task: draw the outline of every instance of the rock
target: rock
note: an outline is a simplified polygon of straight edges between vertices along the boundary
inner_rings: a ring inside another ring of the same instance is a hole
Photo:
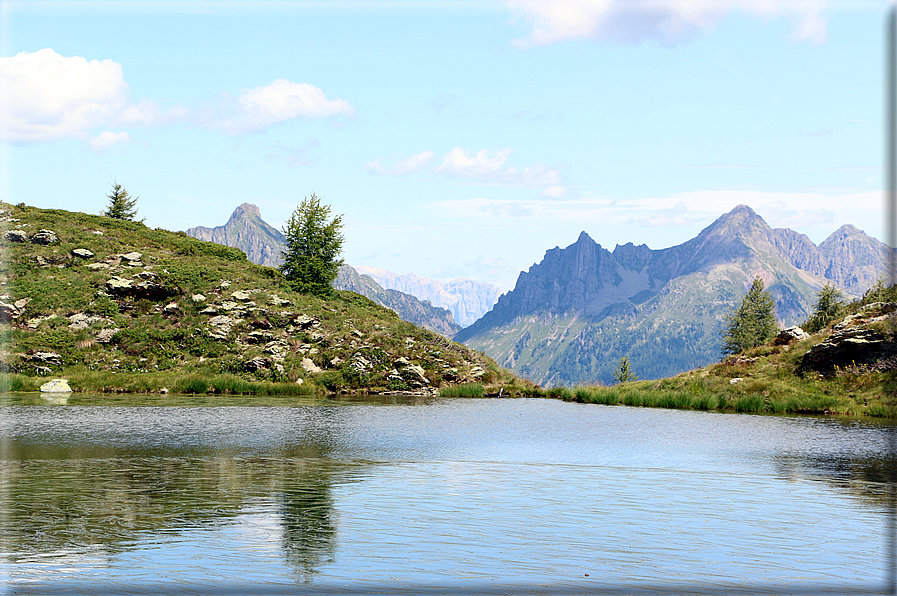
[[[270,341],[273,337],[270,332],[256,330],[249,333],[247,337],[248,343],[253,344],[258,344]]]
[[[77,313],[67,318],[70,320],[69,328],[75,330],[80,330],[89,328],[93,324],[99,322],[111,323],[111,321],[103,317],[94,315],[93,316],[89,316],[83,313]]]
[[[120,255],[122,259],[131,262],[139,262],[143,256],[142,253],[136,252],[131,252],[124,254]]]
[[[98,230],[95,230],[94,232],[93,230],[93,234],[100,236],[103,236],[104,234],[104,232]]]
[[[226,315],[218,315],[209,320],[209,324],[211,328],[209,332],[212,337],[216,339],[226,339],[228,335],[231,331],[234,325],[238,323],[241,319],[235,319]]]
[[[5,233],[4,238],[5,240],[18,243],[26,241],[28,239],[27,235],[24,231],[18,230],[10,230]]]
[[[96,341],[99,343],[108,344],[116,333],[121,330],[118,328],[113,328],[109,329],[104,329],[99,332],[96,337]]]
[[[93,270],[98,270],[109,269],[112,267],[107,263],[101,262],[99,263],[92,263],[87,265],[86,268]]]
[[[54,379],[40,386],[41,393],[71,393],[72,390],[66,379]]]
[[[801,341],[810,337],[810,335],[804,331],[800,326],[792,326],[780,331],[774,340],[774,345],[787,345],[795,341]]]
[[[40,376],[45,376],[51,374],[53,372],[51,368],[43,366],[37,366],[34,370],[35,374],[36,374]]]
[[[160,394],[167,394],[169,393],[169,389],[166,387],[162,387],[160,390]]]
[[[300,330],[304,331],[317,326],[321,324],[318,320],[308,316],[309,315],[302,314],[297,317],[293,320],[293,324],[297,326]]]
[[[249,301],[251,298],[251,293],[243,290],[239,290],[232,292],[231,296],[235,300],[243,302]]]
[[[295,384],[300,385],[304,384],[304,380],[305,379],[299,378],[295,381]]]
[[[231,284],[232,283],[226,280],[222,280],[220,284],[220,287],[223,289],[228,289],[230,286]]]
[[[322,372],[322,369],[315,365],[311,359],[306,357],[307,358],[303,358],[301,365],[305,371],[312,374],[316,374]]]
[[[206,296],[202,294],[194,294],[190,297],[194,303],[204,302],[206,300]]]
[[[44,363],[58,366],[62,366],[62,358],[60,354],[51,352],[35,352],[30,358],[32,362]]]
[[[407,383],[413,387],[420,387],[431,384],[429,380],[426,376],[424,369],[420,365],[411,364],[405,357],[401,357],[395,361],[395,367],[400,377]]]
[[[241,308],[238,303],[231,301],[224,301],[220,306],[221,310],[230,311]]]
[[[256,371],[267,369],[270,363],[267,359],[261,357],[257,357],[247,361],[243,365],[244,369],[250,372],[258,372]]]
[[[352,358],[349,366],[357,371],[362,373],[370,371],[372,368],[372,364],[360,354],[356,353]]]
[[[293,303],[289,300],[280,298],[277,294],[272,294],[269,299],[270,304],[274,306],[285,306]]]
[[[290,351],[289,345],[284,340],[275,340],[266,344],[264,351],[270,355],[275,362],[283,362]]]
[[[897,354],[897,346],[894,342],[890,342],[880,333],[872,329],[861,327],[851,327],[833,332],[826,340],[814,346],[804,354],[798,368],[802,373],[810,370],[826,374],[830,374],[838,368],[854,365],[872,364]]]
[[[31,242],[36,244],[47,245],[58,242],[58,238],[55,232],[51,230],[42,229],[31,237]]]
[[[200,311],[200,314],[211,315],[216,315],[218,312],[218,308],[213,305],[211,305]]]
[[[163,313],[171,315],[172,314],[176,314],[178,311],[178,302],[172,302],[168,304],[163,308]]]
[[[128,279],[116,276],[106,281],[105,285],[108,292],[115,295],[129,295],[132,291],[132,281]]]
[[[0,320],[5,321],[10,321],[16,318],[21,314],[20,310],[16,308],[13,304],[9,304],[5,302],[0,301]]]
[[[28,303],[31,302],[31,298],[24,298],[18,300],[13,303],[15,307],[21,311],[22,310],[23,310]]]
[[[95,255],[93,252],[87,249],[80,248],[76,248],[71,251],[71,255],[84,259],[89,259],[94,257]]]
[[[59,317],[55,314],[50,315],[41,317],[37,317],[27,320],[27,326],[32,329],[37,329],[43,321],[53,319]]]
[[[729,381],[730,384],[736,384],[743,381],[744,379],[740,377],[734,377],[736,378],[731,378]]]

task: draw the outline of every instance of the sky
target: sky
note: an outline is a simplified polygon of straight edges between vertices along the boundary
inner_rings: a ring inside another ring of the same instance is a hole
[[[255,203],[266,221],[279,229],[304,197],[314,193],[345,219],[343,259],[349,264],[443,279],[465,277],[512,289],[519,273],[540,261],[549,248],[569,246],[583,230],[606,249],[630,242],[660,249],[682,243],[738,204],[748,204],[773,227],[792,227],[818,243],[847,222],[882,240],[884,0],[601,0],[231,1],[0,1],[0,200],[99,214],[115,180],[137,198],[138,216],[149,227],[173,230],[223,225],[241,202]]]

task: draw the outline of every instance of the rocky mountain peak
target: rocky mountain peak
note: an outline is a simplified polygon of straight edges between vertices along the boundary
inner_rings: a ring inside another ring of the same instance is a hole
[[[261,217],[259,208],[256,205],[248,203],[243,203],[237,207],[230,217],[229,221],[234,221],[249,217],[261,219]]]

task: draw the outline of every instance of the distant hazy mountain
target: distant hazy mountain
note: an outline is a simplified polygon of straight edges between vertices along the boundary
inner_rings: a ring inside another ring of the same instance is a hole
[[[643,378],[660,378],[718,360],[725,315],[741,300],[754,276],[762,276],[775,300],[778,320],[785,326],[807,319],[819,289],[829,280],[853,296],[863,293],[885,271],[886,245],[851,226],[843,226],[817,247],[807,236],[787,229],[773,229],[749,207],[740,205],[704,229],[696,238],[668,249],[654,250],[629,243],[608,252],[583,232],[571,246],[548,250],[542,262],[521,273],[514,290],[501,296],[490,312],[456,335],[455,339],[484,352],[520,374],[542,384],[611,383],[613,371],[622,356],[629,356],[636,373]]]
[[[367,275],[361,275],[353,268],[347,265],[342,265],[339,270],[338,276],[333,285],[336,289],[354,291],[367,297],[375,302],[396,312],[402,319],[444,335],[451,336],[462,328],[454,322],[451,312],[443,308],[434,306],[428,301],[418,300],[415,296],[392,289],[384,289],[374,279]]]
[[[285,235],[261,219],[258,207],[252,204],[244,203],[235,210],[226,224],[212,228],[196,227],[186,230],[187,234],[196,238],[238,248],[246,253],[250,261],[263,265],[276,267],[282,263],[281,253],[285,245]],[[427,302],[422,302],[414,296],[390,289],[384,289],[368,276],[361,276],[349,266],[343,266],[334,285],[337,289],[355,291],[394,311],[404,320],[448,336],[462,329],[454,321],[451,313],[445,309],[435,307]]]
[[[235,210],[226,224],[212,228],[199,226],[186,230],[187,234],[198,239],[238,248],[244,251],[250,261],[263,265],[276,267],[282,263],[281,252],[285,242],[285,237],[282,232],[271,226],[262,220],[257,206],[249,203],[243,203]]]
[[[489,311],[496,302],[500,293],[499,288],[493,285],[462,278],[443,281],[418,276],[412,273],[400,275],[388,271],[384,269],[360,266],[356,268],[359,273],[368,275],[385,288],[397,290],[414,296],[422,300],[427,300],[435,306],[446,308],[452,312],[455,322],[463,327],[470,325]]]

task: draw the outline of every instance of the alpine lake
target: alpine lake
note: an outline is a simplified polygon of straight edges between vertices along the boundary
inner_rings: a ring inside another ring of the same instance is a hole
[[[66,397],[0,394],[0,552],[0,582],[10,594],[813,594],[890,593],[893,585],[895,420],[757,415],[578,404],[546,399],[452,399],[392,396],[316,399],[305,398],[73,395]]]

